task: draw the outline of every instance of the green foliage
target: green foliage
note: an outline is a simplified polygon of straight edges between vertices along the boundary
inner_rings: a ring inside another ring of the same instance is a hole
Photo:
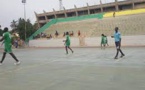
[[[20,36],[21,39],[25,40],[25,32],[26,34],[26,39],[32,35],[36,30],[34,24],[33,26],[28,18],[26,22],[24,19],[20,18],[19,17],[18,21],[13,20],[11,24],[12,30],[12,32],[17,32]],[[26,25],[26,31],[25,28],[25,23]]]
[[[4,35],[3,34],[3,32],[1,28],[1,24],[0,27],[0,36]]]
[[[1,28],[0,30],[0,36],[4,35],[3,34],[3,32]]]

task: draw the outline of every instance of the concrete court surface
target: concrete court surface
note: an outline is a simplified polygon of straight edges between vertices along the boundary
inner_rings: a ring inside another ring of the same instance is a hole
[[[7,56],[2,66],[0,66],[0,90],[145,90],[145,47],[123,47],[122,49],[126,56],[117,60],[113,59],[116,52],[115,48],[107,48],[104,50],[99,49],[101,48],[72,48],[74,49],[74,53],[72,54],[70,53],[66,56],[64,48],[35,48],[19,49],[15,49],[13,50],[15,54],[21,62],[21,65],[16,66],[12,63],[14,63],[14,61],[9,54]],[[2,57],[2,52],[0,52],[0,57]]]

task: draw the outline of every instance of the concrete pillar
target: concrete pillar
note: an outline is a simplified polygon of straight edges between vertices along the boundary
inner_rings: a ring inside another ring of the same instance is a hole
[[[90,14],[89,4],[87,2],[88,14],[89,16]]]
[[[67,17],[66,11],[65,7],[63,7],[65,16],[66,19]]]
[[[103,7],[102,1],[100,0],[100,3],[101,13],[104,12]]]
[[[74,5],[76,13],[76,16],[78,16],[77,8],[76,5]]]
[[[47,23],[49,21],[47,17],[47,13],[43,10],[43,11],[45,15],[45,19]]]
[[[54,15],[56,20],[56,18],[57,18],[55,9],[53,9]]]
[[[115,0],[115,6],[117,12],[119,10],[118,1],[119,0]]]
[[[134,0],[132,0],[132,9],[136,9],[135,8]]]
[[[38,28],[40,28],[40,25],[37,13],[34,11],[36,17]]]

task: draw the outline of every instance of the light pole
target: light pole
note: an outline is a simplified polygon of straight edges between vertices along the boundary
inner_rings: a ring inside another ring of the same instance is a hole
[[[25,8],[26,0],[22,0],[22,2],[24,5],[24,19],[25,23],[24,28],[25,26],[25,32],[24,30],[25,34],[25,42],[26,40],[26,9]]]
[[[59,9],[62,10],[63,8],[62,0],[59,0]]]

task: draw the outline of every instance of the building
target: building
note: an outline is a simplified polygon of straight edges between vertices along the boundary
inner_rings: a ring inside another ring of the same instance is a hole
[[[37,23],[39,28],[46,24],[48,22],[52,19],[63,18],[73,17],[85,15],[95,14],[99,13],[108,12],[112,12],[131,9],[145,8],[145,0],[131,0],[119,1],[115,0],[115,2],[103,4],[100,1],[100,5],[97,5],[89,6],[87,3],[86,7],[77,8],[74,4],[74,8],[72,9],[67,9],[67,11],[64,7],[63,9],[65,10],[57,11],[56,12],[53,8],[53,12],[45,12],[45,11],[42,13],[38,14],[35,12]]]

